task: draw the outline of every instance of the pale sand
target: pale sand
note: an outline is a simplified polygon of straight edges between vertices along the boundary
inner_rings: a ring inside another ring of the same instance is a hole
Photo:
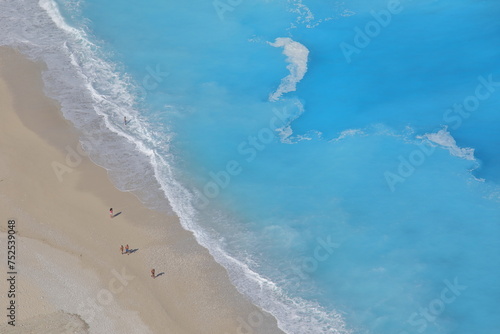
[[[230,284],[226,271],[212,259],[208,251],[197,244],[191,233],[182,229],[176,217],[165,215],[145,208],[133,194],[120,192],[110,182],[104,169],[95,165],[85,156],[59,181],[53,169],[53,163],[66,164],[67,147],[78,150],[78,134],[71,124],[62,118],[58,105],[44,95],[41,74],[42,66],[28,61],[11,49],[1,47],[0,52],[0,254],[1,263],[0,333],[142,333],[194,333],[199,334],[282,333],[277,327],[275,319],[251,304]],[[16,269],[18,273],[16,283],[16,327],[7,325],[6,268],[7,249],[6,242],[7,219],[16,219],[17,238]],[[120,255],[119,246],[127,244],[137,251],[129,255]],[[164,274],[154,279],[150,277],[150,268]],[[108,213],[110,207],[121,214],[111,219]]]

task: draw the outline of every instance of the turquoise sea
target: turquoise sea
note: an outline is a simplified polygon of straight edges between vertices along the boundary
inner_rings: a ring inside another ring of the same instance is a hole
[[[116,188],[135,192],[147,206],[179,215],[181,222],[228,272],[233,284],[254,303],[275,316],[282,331],[291,334],[351,333],[356,334],[496,334],[500,325],[500,81],[500,2],[492,0],[331,0],[145,0],[141,1],[95,0],[1,0],[0,5],[0,45],[11,45],[31,58],[48,64],[44,76],[47,94],[61,102],[63,113],[82,133],[81,142],[96,163],[108,169]]]

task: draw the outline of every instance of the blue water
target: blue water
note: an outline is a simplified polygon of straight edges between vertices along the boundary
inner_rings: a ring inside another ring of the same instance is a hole
[[[212,1],[193,0],[181,2],[147,0],[133,3],[113,0],[57,1],[58,9],[49,6],[53,1],[23,1],[24,11],[4,11],[6,17],[25,14],[22,27],[2,37],[1,44],[13,45],[34,58],[49,62],[46,78],[49,92],[62,102],[65,115],[81,129],[94,159],[109,169],[118,188],[135,191],[151,206],[170,209],[226,269],[238,289],[277,318],[279,325],[286,333],[362,333],[379,334],[428,333],[445,334],[496,333],[499,327],[500,287],[498,280],[500,260],[500,130],[500,4],[494,0],[390,1],[233,1],[218,13]],[[92,140],[114,146],[113,151],[132,146],[134,154],[110,156],[108,146],[90,145]],[[278,37],[282,40],[284,46],[272,46]],[[123,115],[131,121],[124,127]],[[280,84],[291,73],[290,81]]]

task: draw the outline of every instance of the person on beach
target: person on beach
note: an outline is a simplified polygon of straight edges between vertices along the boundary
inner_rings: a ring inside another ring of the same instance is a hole
[[[151,269],[151,277],[153,278],[157,277],[155,275],[155,269]]]
[[[121,250],[121,254],[124,254],[124,247],[125,246],[121,245],[120,250]]]
[[[130,254],[129,251],[129,246],[128,243],[125,247],[125,252],[128,256]]]
[[[111,207],[109,211],[110,215],[110,218],[113,218],[113,210]]]
[[[127,125],[127,119],[125,115],[124,120],[124,125]]]

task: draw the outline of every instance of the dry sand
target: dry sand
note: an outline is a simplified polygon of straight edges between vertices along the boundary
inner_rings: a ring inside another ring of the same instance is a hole
[[[58,104],[44,95],[41,77],[42,65],[30,62],[13,50],[2,47],[0,51],[0,248],[1,310],[0,333],[129,333],[174,333],[219,334],[282,333],[277,327],[275,319],[251,304],[230,284],[226,271],[212,259],[208,251],[197,244],[191,233],[182,229],[176,217],[162,214],[148,209],[132,194],[118,191],[108,179],[106,170],[92,163],[81,151],[78,142],[78,133],[61,115]],[[10,218],[16,221],[16,315],[15,327],[7,324],[7,306],[12,298],[7,299],[7,222]],[[126,244],[136,251],[128,255],[121,255],[119,247]],[[65,168],[60,182],[53,168]],[[154,279],[149,276],[152,267],[161,275]],[[113,218],[109,217],[109,207],[120,214]]]

